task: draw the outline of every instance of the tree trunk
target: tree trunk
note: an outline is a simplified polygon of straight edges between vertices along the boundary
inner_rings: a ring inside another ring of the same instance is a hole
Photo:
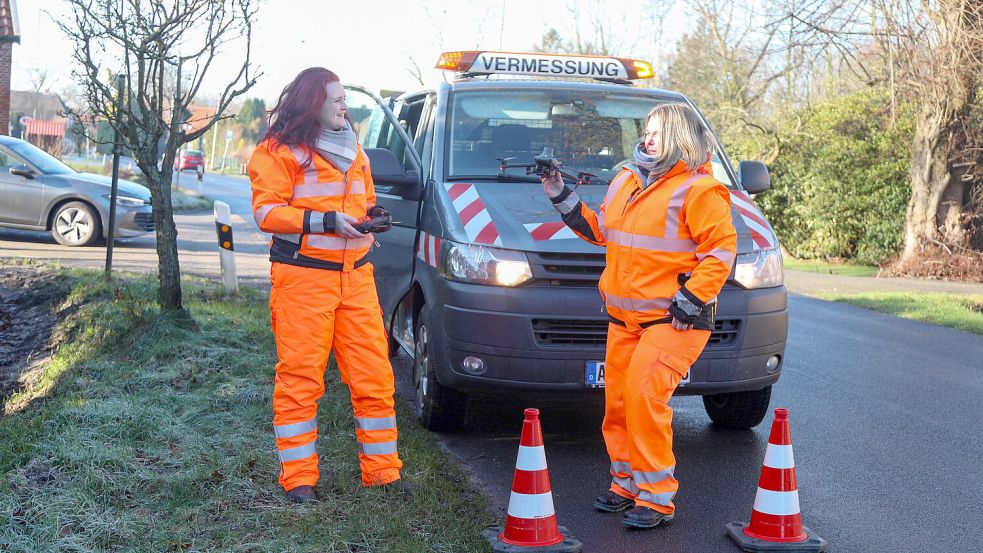
[[[954,175],[951,160],[957,142],[954,138],[954,128],[960,117],[966,116],[969,105],[966,96],[952,89],[949,95],[940,99],[930,98],[925,99],[917,120],[910,154],[912,195],[906,212],[905,229],[905,245],[901,260],[911,259],[924,245],[940,241],[947,244],[964,245],[966,233],[961,221],[961,214],[964,183]]]
[[[159,302],[164,311],[175,311],[183,309],[177,241],[177,230],[174,222],[170,183],[171,170],[165,166],[162,171],[153,171],[146,173],[152,197],[154,223],[156,232],[159,276]]]

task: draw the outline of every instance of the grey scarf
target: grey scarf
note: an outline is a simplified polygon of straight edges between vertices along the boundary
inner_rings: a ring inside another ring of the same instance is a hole
[[[642,174],[646,177],[642,187],[646,187],[657,180],[674,167],[681,157],[678,151],[673,155],[669,156],[660,163],[656,158],[646,153],[643,148],[643,144],[639,143],[634,150],[634,163]]]
[[[332,130],[322,127],[317,142],[317,151],[342,172],[346,173],[351,166],[356,156],[357,149],[356,142],[356,135],[347,121],[345,128],[338,130]]]

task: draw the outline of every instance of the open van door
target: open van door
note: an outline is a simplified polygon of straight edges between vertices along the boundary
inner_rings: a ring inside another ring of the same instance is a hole
[[[396,303],[410,286],[417,229],[418,208],[423,189],[420,156],[413,147],[413,143],[388,106],[377,96],[363,87],[346,85],[346,103],[361,145],[369,159],[378,204],[392,213],[394,224],[390,231],[375,235],[378,246],[370,251],[370,260],[374,265],[380,303],[385,313],[393,313]]]

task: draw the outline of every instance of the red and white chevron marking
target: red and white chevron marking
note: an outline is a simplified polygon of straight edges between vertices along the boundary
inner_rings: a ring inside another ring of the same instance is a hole
[[[762,249],[769,249],[777,247],[778,243],[777,236],[763,215],[754,204],[752,199],[742,191],[731,191],[732,202],[734,207],[737,209],[750,231],[755,250]]]
[[[536,223],[524,224],[525,227],[535,241],[554,240],[562,239],[577,238],[577,236],[567,225],[562,222],[547,222],[545,223]]]
[[[454,183],[445,185],[448,193],[464,227],[470,243],[476,243],[500,246],[502,244],[499,232],[484,205],[474,184]]]
[[[434,268],[438,268],[441,246],[441,239],[437,237],[421,231],[416,246],[416,256]]]

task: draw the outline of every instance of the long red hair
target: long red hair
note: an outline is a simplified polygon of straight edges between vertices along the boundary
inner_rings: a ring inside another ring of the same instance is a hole
[[[321,128],[318,117],[327,97],[326,87],[328,83],[340,81],[339,76],[324,67],[313,67],[301,71],[283,90],[277,102],[269,112],[269,127],[259,142],[269,140],[274,144],[283,144],[287,146],[305,145],[309,153],[315,151],[317,141]]]

